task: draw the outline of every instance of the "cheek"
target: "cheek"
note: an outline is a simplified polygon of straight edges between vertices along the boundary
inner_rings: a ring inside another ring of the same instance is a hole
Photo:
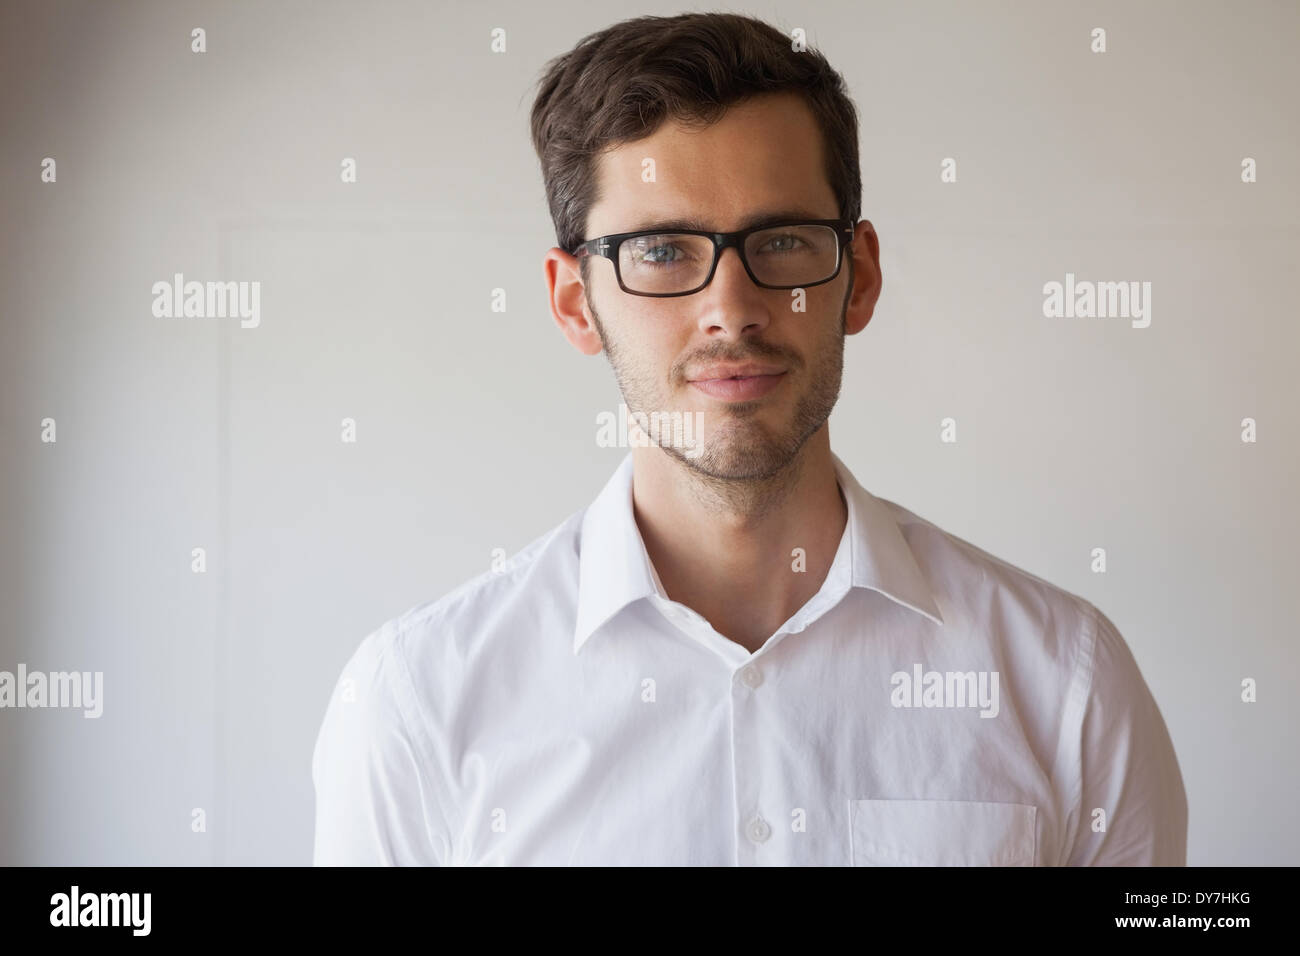
[[[691,331],[669,317],[649,315],[635,315],[624,327],[626,333],[620,341],[625,345],[625,360],[653,373],[654,377],[665,380],[672,373],[674,365],[686,355],[691,345]]]
[[[839,313],[832,314],[824,314],[817,320],[819,324],[814,328],[804,327],[788,340],[790,350],[797,354],[800,360],[801,375],[805,377],[823,374],[836,362],[836,355],[843,350],[843,337],[841,333]]]

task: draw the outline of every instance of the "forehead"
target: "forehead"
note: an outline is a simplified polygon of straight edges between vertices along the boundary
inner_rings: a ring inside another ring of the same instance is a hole
[[[732,106],[715,124],[704,128],[688,126],[675,119],[666,120],[651,136],[606,150],[596,158],[597,200],[588,213],[586,236],[634,231],[668,219],[697,219],[718,230],[739,229],[755,212],[803,210],[814,218],[836,218],[840,211],[825,172],[822,136],[811,109],[798,94],[764,95]]]

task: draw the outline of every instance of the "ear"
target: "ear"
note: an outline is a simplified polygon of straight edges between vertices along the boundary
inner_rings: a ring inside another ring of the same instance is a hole
[[[544,260],[544,275],[547,286],[549,303],[553,317],[568,341],[582,354],[593,355],[602,352],[602,345],[587,305],[585,292],[577,258],[558,247],[552,247],[546,254]]]
[[[845,334],[856,334],[866,327],[872,316],[881,291],[882,279],[880,270],[878,238],[871,223],[864,219],[857,224],[851,246],[853,269],[853,285],[845,314]]]

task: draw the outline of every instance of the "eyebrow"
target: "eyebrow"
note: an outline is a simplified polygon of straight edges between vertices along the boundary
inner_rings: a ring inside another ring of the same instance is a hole
[[[829,217],[803,209],[792,209],[763,211],[749,216],[741,222],[736,231],[759,227],[772,223],[789,220],[818,220],[835,217]],[[697,218],[661,218],[643,221],[640,225],[625,231],[632,232],[651,231],[673,231],[690,230],[710,232],[723,232],[713,225]]]

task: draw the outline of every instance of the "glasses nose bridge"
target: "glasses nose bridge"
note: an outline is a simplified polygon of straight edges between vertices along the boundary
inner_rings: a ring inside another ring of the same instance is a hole
[[[735,248],[743,268],[748,272],[749,268],[744,251],[744,245],[748,235],[748,231],[729,233],[716,233],[711,236],[714,242],[714,260],[712,272],[716,272],[716,268],[720,263],[722,255],[727,248]]]

